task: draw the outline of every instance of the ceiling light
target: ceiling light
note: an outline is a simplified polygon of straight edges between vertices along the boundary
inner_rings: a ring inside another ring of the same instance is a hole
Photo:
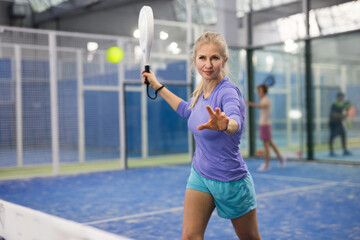
[[[165,40],[168,39],[168,35],[169,36],[167,32],[163,31],[160,31],[160,38],[161,40]]]
[[[180,50],[182,49],[178,48],[178,44],[176,42],[172,42],[168,45],[167,49],[168,51],[174,54],[178,54],[182,51]]]
[[[97,50],[99,46],[97,42],[88,42],[87,45],[87,50],[91,52],[93,52]]]
[[[140,33],[139,29],[136,29],[133,34],[134,37],[138,39],[140,37]]]
[[[284,44],[284,51],[290,53],[295,53],[298,48],[298,44],[291,39],[289,39],[285,41]]]
[[[300,119],[302,116],[302,114],[300,110],[290,110],[288,114],[289,118],[292,119]]]

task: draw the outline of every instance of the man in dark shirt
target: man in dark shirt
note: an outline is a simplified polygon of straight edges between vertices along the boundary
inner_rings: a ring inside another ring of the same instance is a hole
[[[330,133],[329,144],[330,152],[330,156],[336,156],[333,150],[333,141],[336,136],[340,135],[344,155],[351,155],[351,153],[347,150],[346,145],[346,133],[345,129],[343,125],[343,120],[345,120],[347,116],[347,111],[351,105],[352,104],[344,102],[344,94],[340,92],[337,95],[337,100],[332,104],[330,112],[330,118],[329,125]]]

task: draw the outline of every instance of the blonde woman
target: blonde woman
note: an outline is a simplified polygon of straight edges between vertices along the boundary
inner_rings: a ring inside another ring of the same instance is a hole
[[[219,216],[231,220],[236,233],[239,238],[256,240],[261,239],[258,229],[256,211],[256,202],[254,184],[251,176],[239,150],[240,139],[244,129],[245,117],[245,104],[240,91],[227,77],[227,70],[226,63],[228,59],[228,48],[224,39],[219,33],[207,32],[198,38],[194,45],[193,54],[193,60],[197,70],[202,77],[202,81],[194,92],[191,100],[187,102],[172,93],[157,80],[153,72],[147,73],[142,71],[143,82],[146,76],[151,88],[158,91],[164,100],[181,116],[188,119],[188,126],[195,138],[196,148],[192,162],[192,166],[186,189],[184,203],[182,239],[203,239],[206,227],[213,211],[216,207]]]

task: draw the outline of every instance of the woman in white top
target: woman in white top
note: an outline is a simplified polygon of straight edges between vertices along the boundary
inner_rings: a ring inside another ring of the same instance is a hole
[[[253,102],[245,101],[246,105],[260,109],[259,127],[260,137],[264,144],[264,148],[265,162],[257,169],[260,171],[266,171],[270,169],[270,146],[272,147],[276,154],[280,162],[281,167],[285,167],[285,159],[281,155],[278,148],[272,139],[271,126],[270,113],[271,115],[271,99],[267,95],[268,89],[266,85],[258,85],[257,87],[258,95],[260,100],[259,104]]]

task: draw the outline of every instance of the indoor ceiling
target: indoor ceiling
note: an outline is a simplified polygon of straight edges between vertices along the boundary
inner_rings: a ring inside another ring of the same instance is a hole
[[[175,0],[102,0],[12,0],[14,1],[6,0],[8,2],[13,2],[16,4],[29,4],[34,16],[34,25],[37,26],[52,20],[65,18],[71,16],[81,14],[85,14],[100,10],[143,3],[149,5],[153,2],[158,1],[170,2],[172,1],[177,5],[185,5],[185,1]],[[302,1],[290,0],[237,0],[238,11],[249,11],[249,2],[253,2],[254,11],[252,17],[252,23],[256,25],[261,23],[273,21],[277,19],[286,17],[302,12]],[[312,10],[313,9],[323,8],[348,2],[351,0],[311,0],[310,2]],[[215,5],[215,0],[193,0],[193,1],[197,8],[208,8]],[[242,14],[238,14],[239,18],[239,25],[243,25],[243,19]],[[212,14],[217,14],[214,10]],[[205,17],[209,18],[209,14]]]

